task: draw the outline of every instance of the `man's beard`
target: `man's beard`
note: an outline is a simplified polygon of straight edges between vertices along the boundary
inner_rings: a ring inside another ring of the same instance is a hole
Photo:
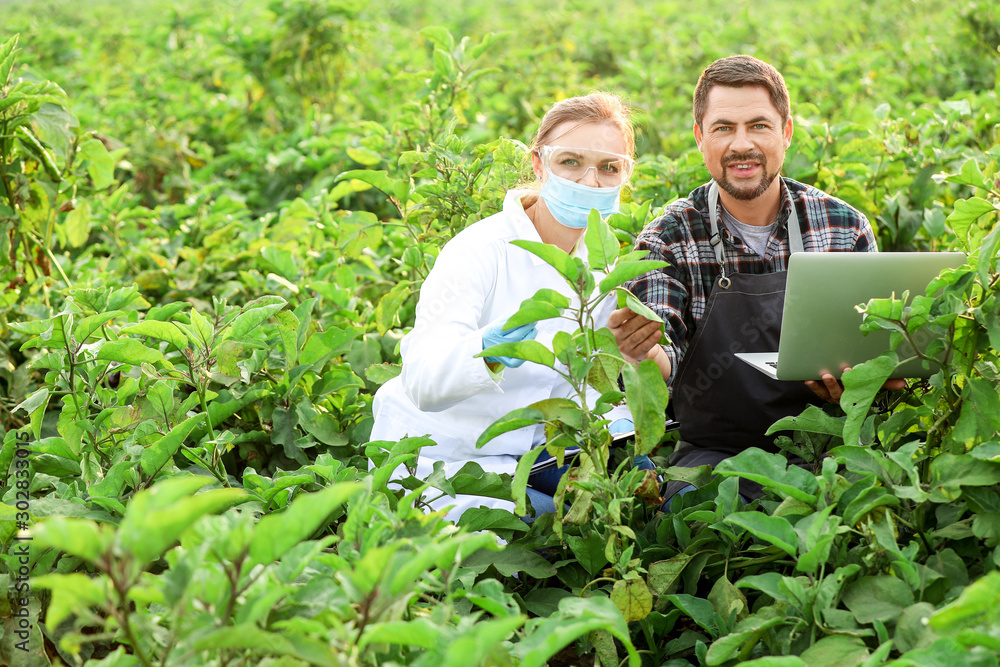
[[[752,200],[764,194],[778,174],[777,170],[772,173],[768,173],[766,156],[762,153],[754,151],[744,153],[734,154],[724,159],[722,165],[722,177],[718,183],[720,188],[735,199],[745,201]],[[748,186],[741,188],[729,180],[727,168],[732,165],[743,163],[748,161],[759,162],[763,175],[756,186]]]

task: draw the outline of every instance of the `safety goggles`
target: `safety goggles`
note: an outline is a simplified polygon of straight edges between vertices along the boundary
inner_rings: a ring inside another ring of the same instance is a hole
[[[581,182],[588,176],[588,172],[593,168],[599,187],[616,187],[626,182],[631,174],[634,162],[629,156],[595,149],[550,145],[540,146],[539,152],[543,166],[552,174],[576,182]]]

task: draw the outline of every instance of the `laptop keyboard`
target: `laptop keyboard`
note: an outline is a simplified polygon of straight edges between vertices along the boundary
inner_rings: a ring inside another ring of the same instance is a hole
[[[776,361],[765,361],[764,363],[769,366],[775,369],[776,371],[778,364]]]

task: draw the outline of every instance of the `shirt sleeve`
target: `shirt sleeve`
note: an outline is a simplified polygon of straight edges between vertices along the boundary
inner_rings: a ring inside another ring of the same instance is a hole
[[[482,337],[485,326],[479,324],[486,304],[494,290],[498,264],[502,261],[501,251],[496,243],[484,248],[461,248],[445,245],[421,289],[416,311],[415,325],[401,345],[402,363],[401,377],[405,394],[420,411],[433,412],[442,411],[480,392],[503,393],[496,376],[490,373],[484,359],[474,356],[483,350]]]
[[[667,381],[668,385],[672,383],[680,359],[686,349],[688,330],[684,316],[690,297],[688,285],[690,281],[683,264],[671,252],[660,231],[668,225],[679,224],[677,220],[669,216],[664,216],[640,234],[634,249],[649,251],[645,259],[664,261],[668,263],[666,267],[649,272],[625,285],[637,298],[664,319],[666,334],[670,342],[664,349],[671,364],[671,374]]]
[[[864,214],[857,212],[859,233],[853,249],[854,252],[878,252],[877,244],[871,224]]]

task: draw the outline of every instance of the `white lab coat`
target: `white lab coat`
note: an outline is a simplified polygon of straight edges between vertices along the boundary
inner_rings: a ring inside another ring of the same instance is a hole
[[[472,460],[488,472],[514,474],[518,457],[545,440],[541,425],[505,433],[478,449],[475,441],[490,424],[513,410],[547,398],[572,396],[570,386],[552,369],[528,361],[517,368],[504,368],[501,380],[493,380],[483,359],[474,356],[483,350],[482,334],[496,319],[514,314],[522,302],[542,288],[554,289],[571,298],[571,308],[578,304],[567,284],[557,271],[533,254],[509,243],[515,239],[542,241],[519,201],[528,192],[513,190],[506,195],[502,211],[466,228],[445,245],[421,289],[414,328],[401,341],[402,372],[379,389],[373,400],[374,425],[370,439],[395,441],[408,436],[427,436],[438,444],[421,449],[416,476],[427,477],[436,461],[443,461],[448,477]],[[465,509],[478,506],[513,508],[512,503],[475,496],[463,496],[434,503],[437,509],[453,506],[447,517],[455,521]],[[539,321],[536,340],[551,349],[553,337],[559,331],[573,332],[577,324],[561,318]],[[604,327],[616,301],[609,296],[597,307],[595,328]],[[586,247],[581,239],[574,254],[586,261]],[[592,405],[600,394],[589,387],[588,398]],[[598,282],[604,276],[595,272]]]

